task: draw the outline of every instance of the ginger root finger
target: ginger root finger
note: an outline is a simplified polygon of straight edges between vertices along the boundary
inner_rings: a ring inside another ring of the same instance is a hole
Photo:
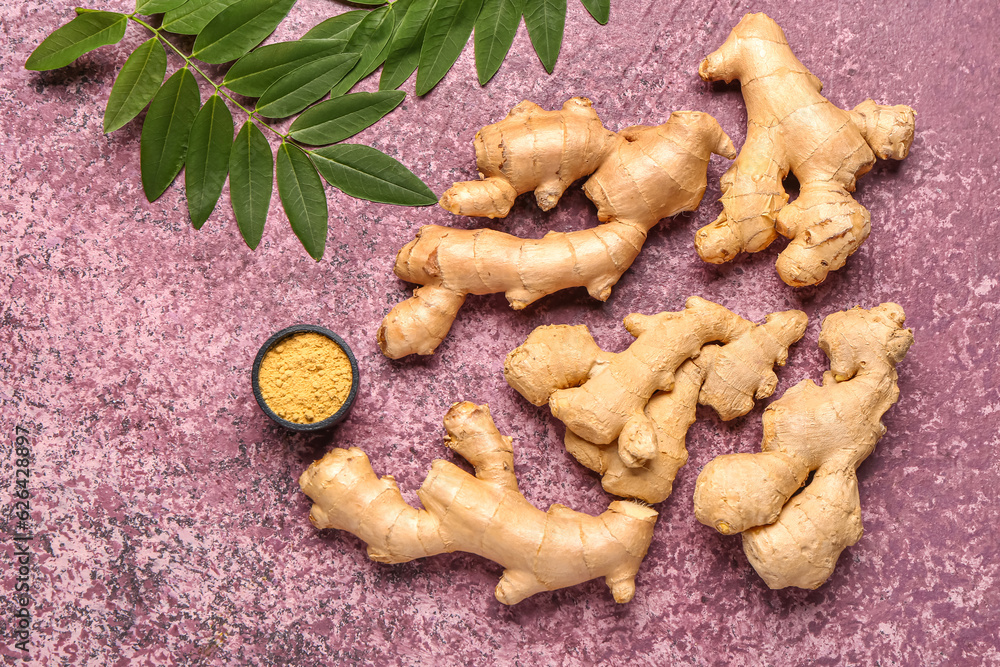
[[[829,357],[831,370],[825,373],[822,387],[807,379],[794,386],[764,411],[764,435],[760,453],[727,454],[713,459],[698,476],[693,504],[698,520],[726,534],[744,532],[744,548],[752,564],[772,589],[793,586],[815,588],[825,582],[842,550],[855,543],[861,534],[860,505],[857,496],[856,468],[869,456],[885,431],[880,417],[899,399],[896,366],[904,358],[913,340],[912,330],[902,328],[906,319],[900,306],[888,302],[868,311],[858,308],[827,316],[820,335],[820,347]],[[815,477],[794,497],[812,471]]]
[[[507,216],[515,196],[534,190],[539,207],[543,210],[554,208],[564,191],[575,181],[594,172],[620,138],[605,128],[587,98],[575,97],[568,100],[559,111],[547,111],[529,101],[524,101],[514,107],[504,120],[481,129],[475,136],[476,163],[483,180],[455,183],[441,198],[440,205],[453,214],[494,218]]]
[[[803,311],[791,310],[767,315],[765,323],[752,329],[749,333],[717,349],[717,354],[703,354],[693,361],[697,365],[706,367],[706,376],[698,399],[700,404],[713,407],[725,422],[747,414],[753,408],[755,399],[770,398],[777,386],[777,377],[773,370],[774,365],[784,366],[787,360],[788,347],[804,335],[808,319]]]
[[[707,81],[740,79],[748,116],[747,139],[735,161],[721,179],[723,212],[716,221],[698,231],[695,242],[699,254],[706,262],[719,263],[731,260],[740,252],[758,252],[770,244],[780,234],[793,240],[776,261],[779,275],[788,285],[801,286],[821,283],[831,271],[840,269],[870,234],[870,213],[852,198],[857,179],[869,171],[878,158],[905,159],[913,139],[915,111],[906,105],[884,106],[869,100],[846,112],[822,97],[820,81],[795,57],[781,28],[763,13],[745,15],[720,48],[708,55],[699,67],[699,76]],[[792,171],[801,185],[800,196],[790,205],[781,182]]]
[[[432,353],[447,335],[458,311],[465,300],[465,295],[448,290],[435,285],[426,285],[416,289],[412,297],[399,304],[384,318],[377,333],[377,340],[384,354],[389,358],[397,359],[410,354],[428,355]]]
[[[792,499],[782,512],[780,522],[748,529],[743,534],[743,549],[750,563],[769,587],[775,589],[791,586],[807,589],[817,589],[831,576],[841,552],[856,543],[863,534],[860,502],[856,474],[852,471],[824,471],[817,471],[809,486]],[[826,532],[824,526],[837,525],[837,531]]]
[[[598,218],[601,222],[616,221],[627,223],[647,231],[660,220],[683,211],[695,210],[702,200],[707,184],[705,172],[709,156],[713,153],[731,159],[737,155],[733,144],[712,116],[698,111],[677,111],[672,113],[667,122],[656,127],[634,126],[620,131],[621,140],[613,148],[600,166],[583,185],[584,192],[597,207]]]
[[[585,325],[546,325],[534,329],[523,344],[507,355],[504,371],[505,378],[511,387],[536,406],[545,405],[555,390],[577,386],[584,383],[598,364],[610,360],[611,356],[599,348]]]
[[[625,424],[635,415],[639,415],[654,392],[672,390],[675,371],[684,361],[697,355],[705,343],[714,341],[729,342],[749,332],[754,325],[721,306],[697,297],[687,299],[685,310],[675,313],[666,312],[650,316],[631,313],[625,320],[626,329],[637,339],[625,351],[614,356],[608,364],[597,371],[580,387],[558,390],[548,400],[553,414],[581,437],[597,444],[608,444],[618,438]]]
[[[400,280],[454,292],[450,303],[461,305],[466,295],[504,292],[512,308],[518,311],[544,296],[569,287],[586,287],[592,297],[603,301],[640,252],[650,230],[660,219],[698,208],[705,190],[710,154],[736,155],[731,142],[711,115],[690,111],[674,112],[666,122],[656,127],[631,127],[617,134],[604,129],[587,99],[573,98],[559,111],[546,111],[526,101],[502,121],[477,133],[477,162],[485,180],[457,183],[442,196],[441,206],[460,215],[505,216],[514,201],[510,195],[534,190],[542,209],[552,208],[572,181],[592,173],[583,188],[597,207],[599,226],[567,233],[550,232],[540,239],[525,239],[489,229],[461,230],[427,225],[398,254],[394,269]],[[385,318],[378,341],[385,355],[432,354],[453,320],[434,312],[435,331],[423,338],[413,336],[431,316],[422,313],[423,299],[405,301]]]
[[[649,316],[632,314],[624,322],[636,340],[624,353],[601,352],[584,327],[552,326],[536,328],[523,344],[508,354],[504,373],[510,386],[538,406],[547,400],[553,415],[566,424],[565,446],[583,465],[601,474],[603,487],[610,493],[656,503],[669,496],[675,474],[688,458],[683,443],[699,402],[714,407],[727,420],[749,412],[755,399],[771,395],[777,383],[771,366],[784,364],[788,348],[804,334],[807,318],[800,310],[771,314],[763,325],[754,325],[721,306],[692,296],[683,311]]]
[[[704,377],[703,369],[688,361],[676,371],[673,391],[657,392],[646,405],[645,413],[655,428],[657,452],[642,467],[629,467],[619,454],[618,442],[607,445],[598,445],[587,441],[569,429],[566,430],[564,443],[567,451],[583,465],[601,475],[602,486],[606,492],[622,497],[635,498],[651,504],[662,502],[671,494],[673,482],[679,469],[687,462],[688,454],[685,445],[687,431],[695,420],[699,393]]]
[[[555,504],[545,513],[531,505],[519,492],[514,472],[511,439],[498,433],[487,407],[466,402],[454,404],[445,416],[446,444],[475,467],[475,477],[446,461],[437,460],[417,494],[425,509],[419,510],[406,504],[391,476],[377,478],[366,456],[358,449],[334,449],[303,472],[299,484],[314,503],[309,518],[319,528],[335,528],[353,533],[368,544],[369,557],[380,562],[397,563],[435,554],[459,551],[479,554],[506,568],[494,594],[500,602],[511,605],[539,592],[572,586],[597,577],[604,577],[617,602],[629,602],[635,593],[634,579],[650,544],[657,513],[648,507],[628,501],[613,501],[606,512],[594,517]]]

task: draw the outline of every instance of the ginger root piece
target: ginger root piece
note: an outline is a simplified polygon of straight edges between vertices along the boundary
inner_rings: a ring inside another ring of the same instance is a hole
[[[389,358],[432,354],[448,332],[467,295],[503,292],[516,311],[551,293],[570,287],[585,286],[592,297],[604,301],[642,248],[649,230],[662,218],[698,208],[706,187],[706,171],[711,153],[732,157],[736,154],[731,142],[711,115],[690,111],[673,112],[665,124],[655,127],[632,126],[617,134],[603,128],[588,99],[572,98],[558,111],[545,111],[530,102],[521,102],[504,120],[481,130],[476,137],[477,163],[485,180],[457,183],[442,196],[441,205],[455,214],[500,217],[506,216],[517,194],[534,190],[541,209],[550,210],[573,181],[592,173],[583,190],[596,205],[601,226],[567,233],[550,232],[540,239],[525,239],[489,229],[465,230],[426,225],[397,255],[394,270],[399,279],[420,285],[413,297],[397,305],[383,321],[378,333],[379,346]]]
[[[778,381],[770,367],[784,364],[788,347],[804,335],[807,318],[800,310],[772,314],[758,327],[721,306],[697,297],[690,297],[684,311],[646,316],[632,313],[625,320],[625,326],[637,339],[626,351],[616,354],[601,351],[583,325],[538,327],[523,344],[507,355],[504,374],[510,386],[536,405],[548,403],[553,414],[567,425],[566,448],[584,465],[602,474],[603,487],[611,493],[657,503],[669,496],[674,476],[687,459],[683,441],[699,402],[714,407],[725,420],[743,415],[753,407],[753,399],[771,395]],[[721,347],[707,343],[724,342]]]
[[[721,178],[723,212],[717,219],[697,232],[695,243],[700,256],[707,262],[722,263],[732,259],[740,252],[757,252],[767,247],[780,234],[792,240],[776,261],[779,275],[789,286],[820,284],[831,271],[839,269],[870,233],[870,212],[852,198],[857,178],[871,170],[876,158],[905,159],[914,136],[914,110],[906,105],[886,106],[867,100],[850,111],[840,110],[820,94],[822,83],[795,57],[781,28],[764,13],[745,15],[720,48],[706,57],[698,69],[704,81],[740,81],[748,115],[748,135],[737,159]],[[791,170],[800,183],[800,196],[791,205],[781,183]]]
[[[503,121],[487,126],[477,132],[474,141],[477,168],[482,180],[457,183],[443,194],[439,204],[453,214],[494,218],[506,216],[518,195],[534,190],[538,206],[545,211],[554,208],[564,192],[573,182],[596,171],[620,140],[619,135],[604,128],[589,99],[576,97],[566,101],[560,111],[547,111],[527,100],[516,105]]]
[[[461,551],[479,554],[506,568],[494,594],[500,602],[511,605],[539,592],[572,586],[597,577],[604,577],[618,603],[629,602],[635,594],[635,577],[650,543],[657,515],[651,508],[629,501],[613,501],[607,511],[595,517],[555,504],[545,513],[531,505],[518,491],[510,438],[498,433],[487,406],[465,402],[454,404],[445,416],[446,444],[475,467],[474,477],[451,463],[437,459],[417,494],[425,509],[412,508],[403,499],[392,476],[377,478],[366,455],[359,449],[335,449],[305,470],[299,481],[304,492],[314,501],[309,518],[316,527],[347,530],[367,543],[369,558],[382,563],[400,563],[431,555]]]
[[[818,343],[830,360],[831,370],[824,374],[822,388],[808,379],[799,383],[766,408],[763,416],[764,436],[760,454],[741,453],[722,455],[712,460],[698,476],[693,504],[698,520],[726,535],[742,532],[744,551],[754,568],[772,589],[794,586],[814,590],[828,580],[843,549],[856,543],[863,533],[856,467],[869,456],[886,429],[880,418],[899,399],[896,366],[905,356],[913,340],[912,330],[902,328],[906,318],[900,305],[885,303],[867,312],[859,307],[827,316]],[[812,472],[813,479],[802,488]]]
[[[689,359],[676,371],[673,390],[666,392],[656,392],[643,410],[652,425],[656,443],[656,454],[640,467],[629,467],[620,455],[617,440],[609,445],[598,445],[588,441],[567,428],[564,441],[567,451],[583,465],[601,475],[602,487],[609,493],[624,497],[636,498],[654,504],[664,501],[671,494],[673,481],[679,469],[687,462],[688,456],[685,444],[687,431],[695,421],[699,392],[706,372]],[[710,355],[718,346],[708,345],[701,355]]]
[[[702,349],[703,354],[694,359],[694,363],[704,369],[704,379],[698,399],[699,404],[712,407],[725,422],[747,414],[754,406],[754,400],[770,397],[776,389],[778,380],[773,370],[774,365],[785,366],[789,346],[802,338],[809,318],[800,310],[768,314],[763,325],[756,326],[746,334],[723,346]]]

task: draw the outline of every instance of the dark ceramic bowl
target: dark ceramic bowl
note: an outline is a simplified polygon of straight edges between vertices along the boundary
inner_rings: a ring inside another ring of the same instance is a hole
[[[283,329],[271,336],[263,345],[257,354],[253,364],[251,377],[254,396],[262,411],[275,422],[291,430],[302,432],[314,432],[324,430],[340,423],[347,417],[356,399],[359,385],[359,373],[357,361],[350,347],[338,335],[323,327],[313,325],[301,324]],[[338,345],[346,354],[350,362],[352,374],[352,382],[349,394],[340,409],[335,413],[322,421],[310,423],[297,423],[286,420],[277,415],[267,404],[262,395],[259,382],[260,366],[265,355],[274,347],[291,336],[303,332],[317,333],[326,337]]]

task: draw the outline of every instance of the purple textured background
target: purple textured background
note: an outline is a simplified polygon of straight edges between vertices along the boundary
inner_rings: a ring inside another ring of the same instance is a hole
[[[720,268],[701,263],[692,248],[693,231],[717,216],[718,178],[728,163],[714,157],[703,207],[654,229],[642,254],[604,305],[573,289],[514,314],[501,295],[470,298],[436,357],[388,361],[373,340],[379,321],[409,290],[391,272],[395,252],[425,223],[482,226],[435,208],[407,209],[356,201],[330,189],[331,227],[326,257],[317,264],[305,255],[274,198],[263,244],[254,254],[244,247],[226,201],[200,232],[190,228],[180,181],[152,205],[142,196],[138,167],[139,121],[107,137],[100,131],[104,102],[126,54],[147,37],[131,25],[123,44],[89,54],[67,69],[42,74],[23,71],[24,60],[45,35],[69,18],[75,2],[28,0],[1,8],[0,122],[2,126],[0,388],[4,490],[12,488],[14,426],[26,426],[33,442],[32,659],[38,664],[607,664],[790,665],[794,664],[967,665],[1000,663],[1000,540],[996,531],[1000,405],[997,362],[1000,230],[996,208],[1000,10],[994,2],[753,3],[614,1],[611,23],[601,28],[571,0],[563,50],[553,77],[544,74],[522,25],[510,56],[489,86],[478,87],[470,45],[442,84],[422,100],[408,97],[401,108],[356,139],[395,155],[440,194],[451,182],[475,177],[472,136],[524,98],[552,109],[574,94],[588,96],[609,128],[662,121],[672,109],[698,109],[713,113],[739,146],[745,134],[745,113],[738,87],[704,85],[695,69],[746,11],[766,11],[783,26],[799,58],[820,77],[832,102],[848,108],[868,98],[916,107],[918,134],[907,161],[880,164],[861,181],[857,198],[873,212],[873,236],[844,268],[819,287],[793,291],[778,280],[772,265],[781,245]],[[607,506],[598,480],[564,453],[561,424],[508,389],[502,377],[503,356],[541,323],[587,323],[603,347],[620,350],[630,339],[619,322],[628,313],[678,309],[692,293],[715,300],[752,319],[778,309],[803,308],[812,320],[783,371],[779,392],[827,367],[815,341],[825,314],[892,299],[904,307],[917,340],[900,369],[901,400],[884,418],[889,432],[859,472],[866,536],[843,555],[831,580],[817,591],[769,591],[746,563],[738,538],[725,538],[696,522],[690,510],[694,479],[710,457],[759,446],[761,409],[726,425],[703,408],[687,439],[691,456],[662,512],[633,603],[617,607],[601,580],[503,607],[491,596],[501,568],[460,553],[392,567],[371,563],[352,535],[312,529],[296,478],[330,446],[362,446],[380,474],[393,473],[411,502],[432,458],[452,458],[441,442],[443,413],[456,400],[488,401],[500,430],[513,436],[521,490],[540,508],[556,501],[595,514]],[[270,424],[252,400],[248,367],[268,334],[295,322],[317,322],[343,334],[357,354],[364,382],[351,419],[331,435],[298,437]],[[526,196],[496,228],[530,236],[594,224],[593,208],[577,188],[554,213],[542,214]],[[2,655],[20,659],[12,644],[12,502],[2,495]],[[273,39],[292,38],[345,6],[325,0],[301,0]],[[129,10],[127,0],[105,0],[98,7]]]

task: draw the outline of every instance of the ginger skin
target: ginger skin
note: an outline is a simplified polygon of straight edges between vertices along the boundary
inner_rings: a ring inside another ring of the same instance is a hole
[[[426,225],[397,255],[394,271],[400,279],[420,285],[413,297],[397,305],[383,321],[378,333],[379,346],[389,358],[432,354],[446,336],[467,295],[504,292],[512,308],[520,310],[548,294],[571,287],[585,286],[591,296],[603,302],[639,253],[651,228],[662,218],[698,208],[706,187],[706,172],[711,153],[734,157],[734,146],[711,115],[690,111],[674,112],[665,124],[655,127],[630,127],[617,134],[603,128],[588,99],[572,98],[558,111],[546,111],[529,102],[521,102],[504,120],[481,130],[476,136],[477,164],[485,180],[457,183],[442,196],[441,205],[455,214],[494,217],[506,216],[517,194],[534,190],[541,209],[552,209],[571,182],[592,173],[583,188],[597,207],[599,226],[569,233],[551,232],[540,239],[525,239],[489,229],[465,230]]]
[[[697,519],[727,535],[742,532],[744,551],[752,565],[772,590],[792,586],[814,590],[828,580],[843,549],[856,543],[863,533],[856,469],[871,453],[886,429],[880,418],[899,399],[896,366],[905,356],[913,340],[912,330],[902,328],[906,318],[901,307],[888,302],[868,311],[858,308],[830,315],[823,323],[819,344],[830,360],[831,370],[824,374],[822,388],[807,379],[794,386],[764,411],[764,436],[760,454],[738,453],[716,457],[702,470],[695,485],[694,508]],[[813,480],[795,495],[812,472]]]
[[[611,493],[657,503],[669,496],[676,471],[687,461],[684,440],[698,403],[713,406],[725,420],[748,413],[756,399],[771,395],[778,383],[771,366],[784,364],[788,347],[804,335],[807,318],[800,310],[769,315],[765,324],[757,326],[721,306],[697,297],[689,298],[684,311],[646,316],[632,313],[625,320],[625,326],[637,340],[625,351],[617,354],[601,351],[584,326],[541,326],[506,357],[505,374],[508,384],[537,406],[547,402],[553,414],[567,425],[566,448],[584,465],[602,474],[603,487]]]
[[[477,168],[482,180],[457,183],[443,194],[439,205],[456,215],[496,218],[507,216],[518,194],[534,191],[538,206],[545,212],[555,207],[564,192],[573,182],[596,171],[620,140],[618,135],[604,127],[588,99],[576,97],[568,100],[559,111],[547,111],[529,101],[524,101],[515,106],[503,121],[485,127],[477,132],[474,141]]]
[[[630,602],[635,593],[634,580],[652,538],[657,513],[648,507],[628,501],[613,501],[607,511],[595,517],[555,504],[546,513],[534,507],[520,494],[514,473],[511,439],[498,433],[487,406],[465,402],[454,404],[445,416],[446,444],[475,467],[474,477],[451,463],[437,459],[417,494],[425,509],[412,508],[403,499],[392,476],[377,478],[366,455],[359,449],[335,449],[309,467],[299,479],[302,489],[314,502],[309,518],[317,528],[334,528],[351,532],[368,544],[368,557],[380,563],[400,563],[431,555],[461,551],[478,554],[506,568],[495,592],[497,600],[509,606],[537,593],[572,586],[597,577],[604,577],[618,603]]]
[[[578,462],[601,475],[602,486],[606,492],[619,496],[636,498],[654,504],[664,501],[672,493],[672,485],[678,471],[687,462],[688,456],[685,444],[687,431],[695,420],[699,393],[705,372],[689,359],[676,371],[673,390],[666,392],[656,392],[647,404],[644,413],[652,425],[656,441],[656,454],[640,467],[628,467],[620,454],[617,440],[609,445],[599,445],[588,441],[567,428],[564,443],[567,450]],[[704,348],[703,355],[709,355],[719,346],[709,345]]]
[[[780,234],[792,240],[777,258],[777,271],[784,282],[795,287],[821,283],[831,271],[839,269],[870,234],[870,213],[853,198],[857,178],[870,171],[877,158],[905,159],[913,138],[915,111],[906,105],[886,106],[867,100],[850,111],[839,109],[820,94],[822,83],[794,56],[781,28],[763,13],[746,15],[732,31],[722,46],[702,61],[698,74],[706,81],[741,81],[748,117],[747,139],[736,160],[721,178],[723,213],[714,221],[697,232],[695,245],[703,261],[725,263],[741,252],[757,252],[767,247]],[[800,182],[800,195],[791,205],[781,183],[791,170]]]

